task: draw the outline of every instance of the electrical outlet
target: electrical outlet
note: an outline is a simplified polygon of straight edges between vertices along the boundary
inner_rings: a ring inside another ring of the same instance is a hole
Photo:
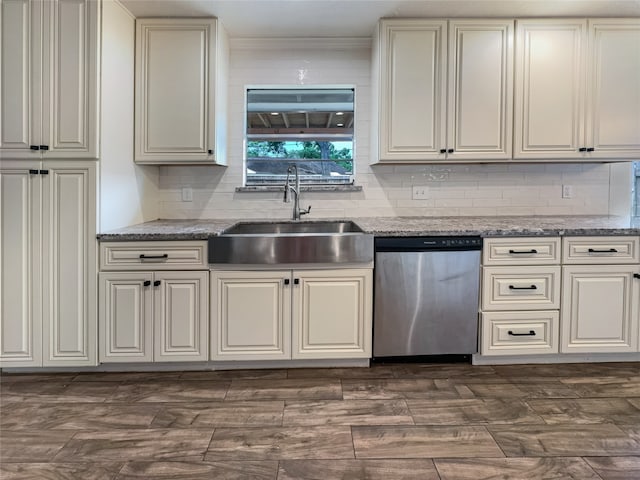
[[[571,185],[562,185],[562,198],[572,198],[573,194],[573,189]]]
[[[428,187],[426,186],[413,186],[412,189],[412,199],[417,200],[427,199],[428,197]]]
[[[181,193],[182,201],[185,202],[192,202],[193,200],[193,191],[191,187],[183,187]]]

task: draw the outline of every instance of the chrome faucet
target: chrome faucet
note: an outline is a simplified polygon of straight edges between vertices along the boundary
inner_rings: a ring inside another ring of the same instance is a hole
[[[289,195],[293,195],[294,201],[292,216],[292,220],[300,220],[301,216],[310,213],[311,205],[306,209],[300,209],[300,181],[297,166],[293,164],[288,167],[286,181],[284,187],[284,196],[283,201],[288,204],[291,200]],[[290,174],[294,174],[295,186],[291,186]]]

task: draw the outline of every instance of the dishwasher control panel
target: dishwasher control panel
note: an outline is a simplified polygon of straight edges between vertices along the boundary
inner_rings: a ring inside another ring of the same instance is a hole
[[[377,237],[375,240],[375,247],[376,251],[401,251],[442,250],[480,250],[482,247],[482,238],[475,236],[430,236],[428,237]]]

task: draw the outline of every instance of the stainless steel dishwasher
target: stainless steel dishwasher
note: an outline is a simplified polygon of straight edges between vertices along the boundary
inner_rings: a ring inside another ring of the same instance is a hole
[[[477,352],[478,317],[481,237],[381,237],[375,239],[374,325],[373,358],[390,357],[434,355],[465,355]]]

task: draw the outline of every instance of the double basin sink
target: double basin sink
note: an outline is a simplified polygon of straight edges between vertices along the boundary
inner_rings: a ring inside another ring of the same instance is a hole
[[[298,222],[241,222],[224,231],[219,235],[209,239],[208,252],[210,264],[310,264],[361,263],[372,262],[374,253],[373,244],[373,235],[366,233],[352,221],[312,221]]]

